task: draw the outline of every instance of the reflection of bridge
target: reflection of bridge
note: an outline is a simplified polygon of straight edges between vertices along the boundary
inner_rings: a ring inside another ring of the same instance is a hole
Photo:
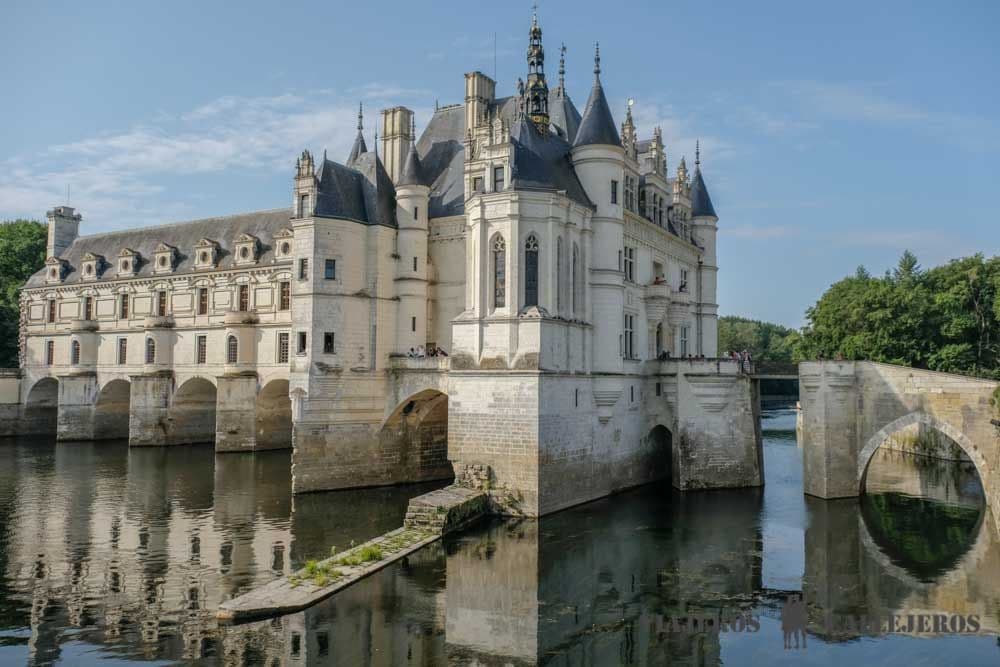
[[[994,519],[1000,520],[1000,437],[993,422],[999,411],[1000,383],[961,376],[871,362],[838,362],[803,362],[799,367],[803,424],[803,485],[806,493],[824,498],[853,497],[861,493],[868,464],[875,450],[895,434],[916,427],[938,431],[957,444],[975,465]]]

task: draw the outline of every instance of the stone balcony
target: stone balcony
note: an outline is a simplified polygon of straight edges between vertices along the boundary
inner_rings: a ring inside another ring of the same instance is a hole
[[[678,290],[671,293],[671,302],[667,312],[668,321],[672,327],[681,323],[690,315],[691,309],[691,298],[689,292]]]
[[[90,332],[94,332],[99,329],[99,325],[97,321],[92,319],[75,319],[70,321],[70,331],[74,333]]]
[[[647,318],[650,323],[657,323],[662,321],[670,304],[672,290],[669,284],[664,282],[645,285],[643,299],[644,297]]]
[[[431,371],[447,371],[450,367],[450,357],[435,357],[413,358],[403,355],[390,355],[389,362],[389,366],[391,370],[408,370]]]
[[[175,324],[172,315],[152,315],[144,317],[144,329],[166,329],[173,328]]]
[[[260,319],[258,313],[254,310],[246,311],[230,311],[225,314],[224,322],[226,326],[254,325],[259,323]]]

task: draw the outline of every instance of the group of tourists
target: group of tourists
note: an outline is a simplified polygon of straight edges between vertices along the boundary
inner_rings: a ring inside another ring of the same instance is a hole
[[[752,367],[752,355],[748,350],[744,349],[743,351],[727,351],[726,356],[732,360],[739,363],[741,370],[750,374]]]
[[[420,345],[415,348],[411,347],[407,355],[408,358],[446,357],[449,355],[441,348],[434,345],[430,345],[425,349],[423,345]]]

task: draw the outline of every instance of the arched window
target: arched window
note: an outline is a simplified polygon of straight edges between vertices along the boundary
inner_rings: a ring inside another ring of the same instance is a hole
[[[533,234],[528,237],[525,243],[525,294],[524,307],[538,306],[538,260],[539,246],[537,238]]]
[[[563,306],[563,292],[565,280],[563,275],[564,271],[564,264],[563,241],[560,236],[557,240],[557,258],[556,262],[557,274],[556,286],[557,306],[557,313],[561,313]]]
[[[505,307],[506,285],[506,248],[504,238],[498,234],[494,239],[492,246],[493,278],[493,307],[498,308]]]
[[[230,335],[227,339],[227,363],[233,364],[237,363],[238,357],[238,342],[236,336]]]
[[[80,364],[80,346],[79,341],[73,340],[71,343],[71,364],[76,365]]]
[[[154,338],[146,338],[145,361],[147,364],[151,364],[155,363],[156,350],[156,346]]]
[[[572,263],[572,307],[574,315],[579,314],[580,309],[582,308],[580,271],[579,256],[579,250],[578,246],[575,242],[573,246]]]

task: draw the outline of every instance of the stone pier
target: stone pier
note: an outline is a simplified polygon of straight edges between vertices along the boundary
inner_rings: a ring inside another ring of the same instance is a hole
[[[95,408],[99,391],[96,373],[82,373],[77,375],[67,375],[59,378],[59,388],[57,430],[57,441],[94,440]]]
[[[170,444],[168,424],[173,381],[172,375],[167,374],[131,376],[129,439],[130,446],[154,446]]]
[[[256,447],[256,413],[257,379],[256,374],[248,375],[224,376],[218,378],[215,433],[216,451],[221,452],[254,451]]]

